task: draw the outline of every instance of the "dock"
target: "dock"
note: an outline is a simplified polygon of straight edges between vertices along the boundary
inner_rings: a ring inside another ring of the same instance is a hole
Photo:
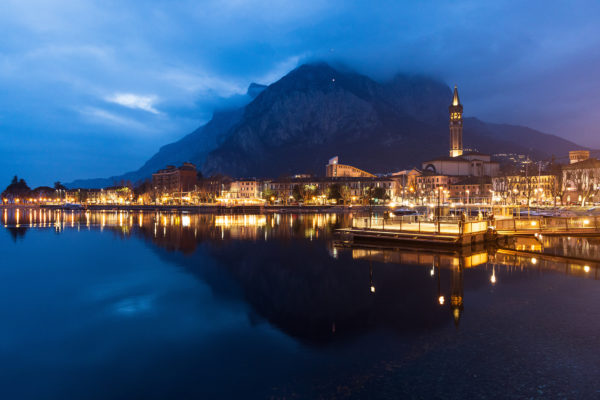
[[[506,235],[523,236],[532,236],[537,234],[546,235],[571,236],[600,236],[600,216],[582,216],[570,217],[548,216],[540,216],[538,217],[512,218],[498,219],[495,223],[494,229],[500,234]]]
[[[428,217],[420,215],[388,218],[376,217],[359,217],[354,219],[351,227],[336,230],[344,240],[350,242],[380,241],[395,242],[410,242],[431,245],[454,246],[470,246],[478,243],[505,242],[516,236],[533,236],[544,235],[567,236],[600,236],[600,216],[554,217],[545,216],[524,218],[481,219],[462,219],[455,217]]]
[[[390,218],[374,217],[359,217],[352,220],[352,227],[339,229],[337,231],[343,240],[353,242],[376,241],[399,242],[411,242],[431,245],[454,246],[469,246],[479,243],[498,241],[498,235],[490,227],[488,220],[462,220],[456,217],[448,217],[430,218],[423,216],[403,216]]]

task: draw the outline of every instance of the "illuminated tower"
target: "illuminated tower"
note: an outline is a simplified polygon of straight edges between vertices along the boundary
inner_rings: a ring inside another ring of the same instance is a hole
[[[463,307],[463,267],[462,256],[459,259],[459,265],[454,265],[452,271],[451,294],[450,298],[451,300],[450,304],[454,321],[456,327],[458,327],[460,319],[462,315]]]
[[[462,134],[463,128],[463,118],[462,120],[463,107],[460,102],[456,85],[454,89],[452,104],[449,106],[450,122],[450,157],[456,157],[461,156],[463,152]]]

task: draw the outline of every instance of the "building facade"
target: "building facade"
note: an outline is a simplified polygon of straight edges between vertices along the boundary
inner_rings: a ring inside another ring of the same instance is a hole
[[[583,206],[589,203],[596,203],[600,202],[600,160],[593,158],[589,158],[583,161],[577,162],[567,165],[562,168],[562,180],[565,188],[563,196],[564,201],[568,204],[573,204],[577,203]]]
[[[394,198],[396,191],[396,180],[390,177],[326,177],[324,178],[313,177],[309,178],[286,178],[265,182],[265,189],[272,193],[278,202],[287,203],[297,201],[301,201],[307,203],[326,203],[330,195],[330,191],[334,185],[342,198],[344,204],[364,204],[366,199],[373,195],[375,188],[382,196],[381,201]]]
[[[224,190],[221,197],[230,199],[247,200],[258,200],[261,196],[261,191],[262,183],[254,179],[247,179],[243,180],[238,180],[232,181],[230,185],[228,190]]]
[[[329,177],[376,177],[372,174],[355,167],[348,165],[339,164],[337,156],[330,159],[329,162],[326,166],[326,176]]]
[[[586,150],[577,150],[575,151],[569,151],[569,163],[572,164],[579,162],[584,161],[590,158],[590,152]]]
[[[197,171],[194,164],[185,162],[182,166],[178,167],[170,165],[165,168],[158,171],[152,175],[152,185],[154,189],[160,193],[172,194],[184,192],[189,192],[195,190],[197,183]]]
[[[549,203],[553,203],[558,192],[558,181],[556,176],[545,174],[543,175],[536,175],[526,176],[522,175],[502,176],[492,178],[492,189],[496,197],[505,204],[518,204],[525,205]]]

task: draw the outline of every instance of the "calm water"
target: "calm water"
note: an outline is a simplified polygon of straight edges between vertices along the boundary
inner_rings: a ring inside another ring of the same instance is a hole
[[[224,216],[160,214],[43,212],[3,210],[0,237],[2,260],[0,271],[0,399],[299,398],[600,398],[600,301],[600,239],[564,238],[522,239],[509,249],[479,249],[461,254],[409,248],[343,247],[336,243],[332,229],[349,224],[349,216],[317,215]]]

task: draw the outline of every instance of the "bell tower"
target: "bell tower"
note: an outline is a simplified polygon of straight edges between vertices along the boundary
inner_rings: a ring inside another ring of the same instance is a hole
[[[460,102],[456,85],[454,89],[452,103],[449,107],[450,121],[450,157],[457,157],[463,155],[463,145],[462,141],[463,121],[462,117],[463,111],[463,107]]]

